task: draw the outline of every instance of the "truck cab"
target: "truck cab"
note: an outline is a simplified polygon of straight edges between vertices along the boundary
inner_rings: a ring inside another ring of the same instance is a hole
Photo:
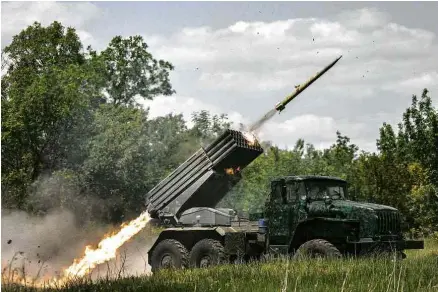
[[[265,206],[265,214],[269,227],[269,248],[274,251],[279,252],[297,253],[297,256],[316,252],[339,257],[343,254],[367,254],[374,251],[385,252],[395,250],[404,257],[403,250],[413,248],[423,248],[423,241],[410,241],[403,238],[401,227],[401,216],[398,210],[392,207],[378,204],[357,202],[348,199],[347,182],[341,178],[322,176],[286,176],[271,181],[271,191]]]

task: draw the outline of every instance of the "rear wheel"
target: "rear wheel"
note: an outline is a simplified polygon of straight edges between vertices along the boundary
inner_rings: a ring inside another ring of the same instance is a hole
[[[153,273],[161,269],[165,269],[174,268],[174,269],[187,268],[188,266],[188,251],[179,241],[172,239],[167,239],[160,242],[155,248],[152,254],[151,259],[151,268]]]
[[[211,239],[203,239],[194,245],[190,253],[190,266],[198,268],[205,268],[211,266],[218,265],[226,262],[226,257],[223,246],[220,241],[215,240]]]
[[[340,252],[334,245],[327,241],[322,239],[315,239],[306,242],[299,247],[294,256],[294,259],[313,258],[326,258],[335,259],[343,257]]]

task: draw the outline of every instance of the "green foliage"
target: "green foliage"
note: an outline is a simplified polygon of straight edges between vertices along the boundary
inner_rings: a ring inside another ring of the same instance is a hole
[[[71,120],[76,111],[87,105],[87,97],[84,83],[87,79],[87,73],[81,66],[85,60],[81,53],[81,44],[73,28],[65,29],[59,23],[55,22],[46,29],[37,23],[29,27],[13,38],[12,43],[4,49],[8,62],[8,69],[2,80],[2,184],[9,195],[3,202],[19,207],[23,204],[26,197],[26,187],[44,171],[52,171],[57,159],[56,150],[61,131]]]
[[[94,57],[104,65],[103,74],[105,81],[104,88],[111,102],[116,105],[120,104],[129,105],[135,104],[135,98],[138,94],[141,98],[148,99],[152,99],[159,95],[170,95],[174,93],[169,78],[170,71],[174,69],[171,63],[161,60],[156,60],[147,50],[148,47],[141,36],[134,36],[124,39],[120,36],[116,36],[111,41],[108,47],[99,54],[94,54]]]
[[[115,107],[111,105],[104,105],[96,113],[93,125],[93,134],[87,144],[87,158],[84,162],[81,171],[83,179],[83,187],[87,192],[104,200],[109,209],[109,221],[116,222],[122,219],[126,216],[131,217],[139,214],[144,208],[145,195],[171,167],[182,161],[174,155],[182,138],[182,134],[185,130],[185,125],[181,116],[168,116],[149,121],[145,112],[140,109],[120,107]]]
[[[375,157],[373,164],[364,165],[374,170],[372,175],[368,173],[365,183],[375,181],[374,198],[379,201],[385,202],[397,207],[404,213],[409,229],[437,230],[438,222],[438,115],[437,110],[433,107],[427,89],[424,89],[420,100],[413,94],[411,106],[403,113],[403,122],[398,124],[398,134],[396,134],[390,125],[384,123],[380,131],[380,139],[376,142],[381,155]],[[369,197],[374,197],[370,192]]]

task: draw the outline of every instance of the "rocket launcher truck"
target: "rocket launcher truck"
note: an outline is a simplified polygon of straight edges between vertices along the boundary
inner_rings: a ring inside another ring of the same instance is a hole
[[[162,231],[148,252],[148,262],[154,272],[164,268],[178,268],[203,267],[240,260],[257,259],[264,255],[290,254],[296,258],[313,257],[340,258],[347,255],[361,256],[375,253],[394,254],[404,258],[404,249],[424,249],[424,242],[420,240],[408,240],[404,238],[401,227],[402,219],[400,212],[395,208],[383,205],[352,201],[347,191],[347,182],[340,178],[325,176],[286,175],[270,181],[270,191],[262,213],[250,214],[249,218],[238,218],[234,210],[225,208],[214,208],[221,200],[242,178],[242,170],[264,152],[256,137],[250,133],[232,130],[227,130],[207,147],[202,147],[147,193],[146,206],[151,217],[167,228]],[[276,107],[277,112],[283,110],[285,105],[334,65],[340,57],[301,86],[297,86],[295,91]]]

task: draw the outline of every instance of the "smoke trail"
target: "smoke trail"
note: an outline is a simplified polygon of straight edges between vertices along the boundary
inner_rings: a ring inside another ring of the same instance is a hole
[[[271,109],[271,110],[267,112],[264,116],[256,121],[253,124],[252,123],[248,129],[248,131],[252,133],[257,131],[258,130],[269,120],[274,117],[277,112],[277,110],[275,109]]]

